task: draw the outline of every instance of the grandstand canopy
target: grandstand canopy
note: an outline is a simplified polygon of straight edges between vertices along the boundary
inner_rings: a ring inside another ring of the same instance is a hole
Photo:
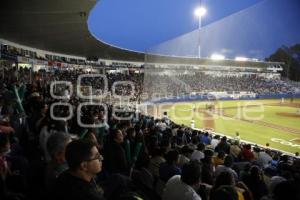
[[[0,38],[8,40],[23,45],[59,53],[88,57],[98,57],[110,59],[130,60],[143,61],[144,59],[144,54],[122,50],[102,43],[94,38],[90,33],[87,26],[87,19],[90,11],[98,1],[94,0],[5,0],[0,2]]]

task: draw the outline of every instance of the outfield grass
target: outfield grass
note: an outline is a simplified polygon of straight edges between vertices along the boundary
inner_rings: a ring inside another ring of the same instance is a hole
[[[278,115],[277,113],[296,113],[299,108],[291,107],[285,104],[281,105],[277,104],[282,100],[275,99],[277,100],[271,100],[233,101],[221,101],[215,102],[215,109],[224,111],[226,116],[222,116],[218,113],[213,114],[214,131],[230,136],[234,136],[237,131],[239,132],[242,139],[258,144],[263,145],[269,143],[271,147],[291,153],[300,152],[300,118],[295,118]],[[177,103],[169,109],[168,114],[173,121],[179,124],[190,126],[192,119],[195,119],[195,128],[203,128],[203,123],[204,117],[203,113],[199,113],[199,109],[204,109],[209,102],[189,102],[185,103]],[[275,127],[269,127],[251,122],[256,120],[272,125],[273,123]],[[299,132],[295,133],[285,130],[280,130],[275,126],[280,126],[286,128],[290,128]],[[250,107],[244,107],[247,105],[261,105],[263,106]],[[252,120],[246,121],[240,119],[250,118]],[[294,102],[300,103],[300,99],[295,99]],[[289,99],[284,101],[289,103]],[[271,141],[272,137],[275,141]],[[230,118],[226,117],[229,114]],[[296,141],[297,137],[299,141]]]
[[[197,113],[197,117],[193,112],[193,107],[190,106],[195,104],[176,104],[176,106],[172,107],[168,112],[169,117],[176,123],[181,125],[182,124],[189,126],[191,125],[191,120],[195,119],[195,128],[202,128],[203,126],[203,114],[201,113]]]
[[[228,109],[223,112],[225,113],[234,116],[238,118],[242,118],[259,119],[259,120],[275,124],[281,123],[284,126],[297,129],[300,129],[300,118],[297,118],[282,116],[277,113],[288,113],[292,114],[297,112],[297,108],[290,107],[284,106],[264,106],[262,107],[255,107],[236,109]]]

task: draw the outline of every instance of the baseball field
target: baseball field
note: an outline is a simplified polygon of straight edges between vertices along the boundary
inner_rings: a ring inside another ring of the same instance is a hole
[[[184,102],[172,104],[162,104],[159,109],[160,113],[167,111],[170,119],[179,124],[190,126],[194,120],[194,128],[204,128],[213,130],[215,132],[230,136],[235,136],[236,132],[239,132],[241,139],[264,146],[269,142],[270,147],[293,154],[296,152],[300,152],[300,99],[271,99],[266,100],[243,100],[221,101],[216,100],[212,101],[202,101]]]

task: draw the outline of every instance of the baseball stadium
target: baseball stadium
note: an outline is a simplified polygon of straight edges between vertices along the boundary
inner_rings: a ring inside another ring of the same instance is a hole
[[[268,99],[266,100],[228,100],[224,101],[220,100],[210,101],[197,101],[177,103],[172,105],[168,104],[163,104],[159,106],[161,110],[169,113],[170,119],[179,124],[183,124],[194,128],[211,130],[220,134],[234,137],[237,131],[243,140],[264,146],[268,143],[273,148],[291,153],[298,151],[299,145],[299,99],[295,99],[293,104],[290,99],[286,99],[287,103],[282,103],[280,99]]]
[[[300,0],[192,0],[188,1],[174,0],[159,1],[121,0],[10,0],[0,2],[0,200],[38,200],[45,199],[74,200],[237,200],[300,200]]]
[[[260,66],[250,68],[248,73],[243,67],[241,72],[237,72],[235,65],[240,63],[231,60],[231,67],[221,71],[205,71],[200,66],[198,70],[187,66],[176,69],[167,67],[154,69],[153,67],[145,68],[145,91],[155,97],[151,102],[154,105],[149,105],[149,111],[158,117],[163,117],[163,113],[167,112],[170,119],[179,124],[183,124],[187,126],[199,129],[204,129],[234,138],[237,132],[243,140],[262,146],[269,145],[273,148],[290,153],[297,152],[299,147],[299,114],[300,110],[298,89],[291,85],[289,86],[285,83],[281,83],[276,77],[279,73],[268,73],[268,69],[277,70],[280,68],[274,66],[280,65],[280,63],[260,63]],[[164,77],[160,80],[154,80],[157,73]],[[265,75],[269,76],[274,76],[274,79],[267,80]],[[214,68],[207,63],[203,68]],[[253,71],[261,71],[257,73],[253,73]],[[199,83],[198,80],[205,80]]]

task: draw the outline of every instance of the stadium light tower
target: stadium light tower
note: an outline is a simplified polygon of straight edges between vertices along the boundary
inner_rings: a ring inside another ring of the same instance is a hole
[[[200,7],[196,8],[196,10],[194,12],[195,16],[198,17],[198,28],[199,34],[198,49],[198,56],[200,59],[201,55],[200,39],[200,30],[202,25],[201,21],[203,16],[206,14],[207,10],[203,7],[201,5],[201,0],[200,3]]]

